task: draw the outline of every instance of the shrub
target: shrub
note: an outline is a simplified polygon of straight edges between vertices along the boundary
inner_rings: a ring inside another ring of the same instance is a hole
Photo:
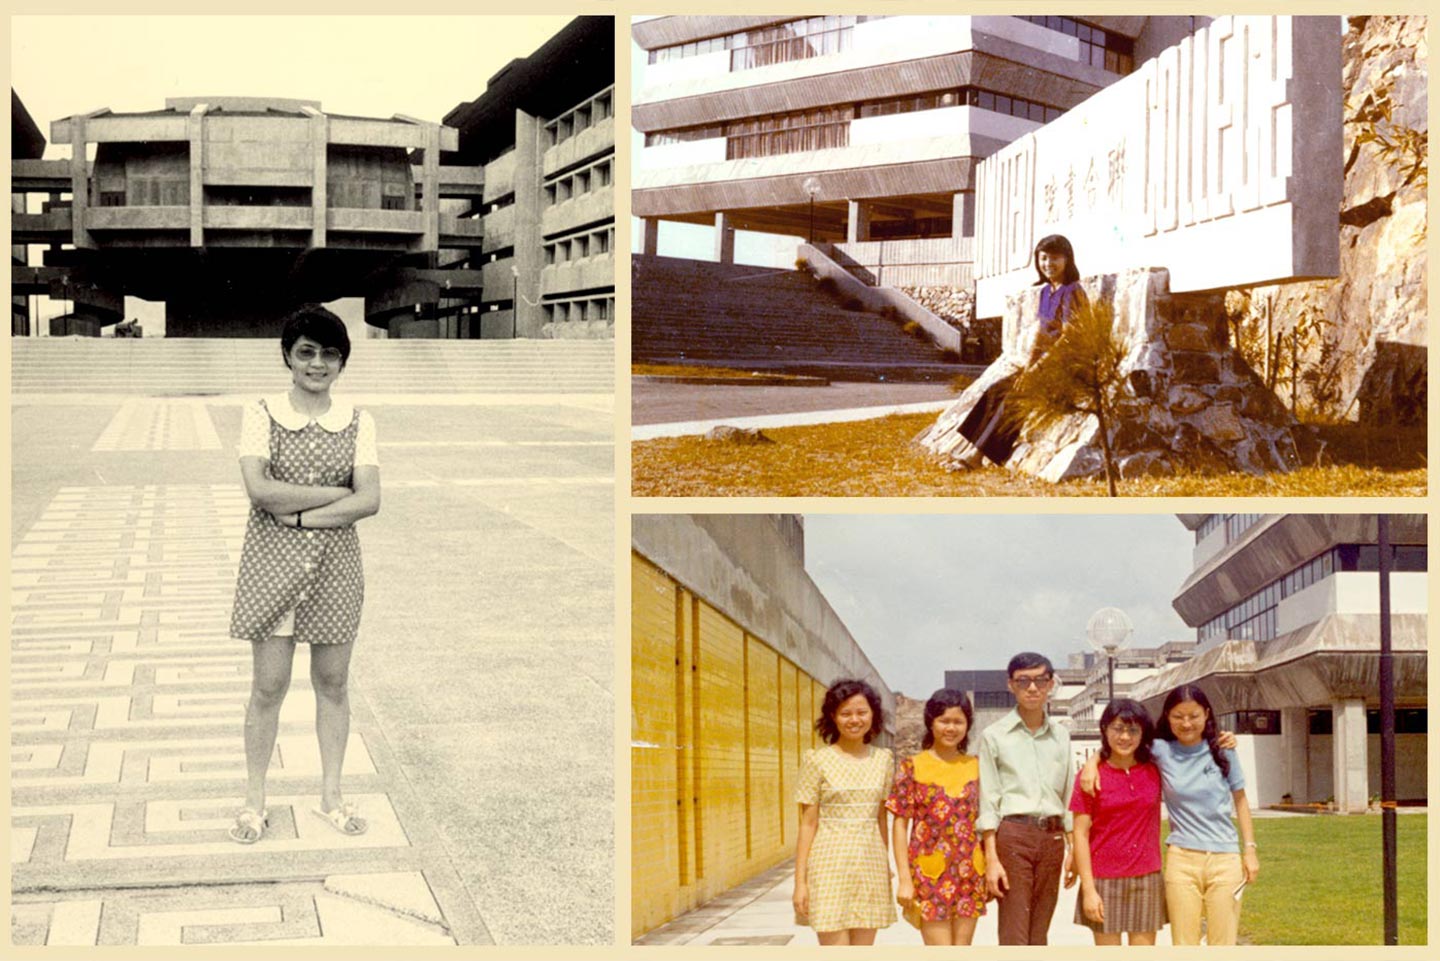
[[[794,265],[797,270],[806,270],[809,266],[809,262],[807,258],[801,256],[796,258]]]
[[[959,352],[952,348],[945,347],[940,350],[940,354],[942,361],[946,363],[957,364],[961,361],[961,356]]]
[[[901,328],[906,333],[918,337],[924,337],[924,332],[923,327],[916,321],[907,321]]]
[[[828,294],[833,294],[837,288],[837,284],[834,278],[828,275],[819,278],[816,285],[823,291]]]
[[[847,296],[843,302],[843,306],[846,310],[853,311],[863,311],[864,305],[860,298],[853,296]]]

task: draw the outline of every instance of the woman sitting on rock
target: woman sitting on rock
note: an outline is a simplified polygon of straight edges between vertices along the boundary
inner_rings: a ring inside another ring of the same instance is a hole
[[[1042,238],[1036,245],[1034,256],[1040,290],[1038,314],[1039,326],[1030,360],[1033,364],[1059,336],[1063,327],[1077,312],[1088,306],[1070,241],[1062,235],[1054,234]],[[1019,425],[1005,410],[1005,401],[1017,374],[999,381],[984,392],[958,430],[975,448],[958,461],[967,467],[979,467],[985,458],[1001,466],[1010,458],[1018,441]]]

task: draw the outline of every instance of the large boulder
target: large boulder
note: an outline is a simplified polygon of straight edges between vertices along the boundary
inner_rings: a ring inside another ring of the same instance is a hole
[[[1123,477],[1162,475],[1184,470],[1208,473],[1238,471],[1254,474],[1294,469],[1317,453],[1312,433],[1300,425],[1227,342],[1223,293],[1171,295],[1167,270],[1134,270],[1085,279],[1083,285],[1091,302],[1112,309],[1117,338],[1125,347],[1109,442]],[[974,451],[958,429],[987,389],[1031,364],[1038,332],[1039,287],[1009,297],[1003,321],[1004,352],[917,440],[946,464],[957,465]],[[1042,430],[1025,429],[1007,466],[1052,481],[1104,475],[1104,461],[1096,418],[1078,413]]]
[[[1341,271],[1339,279],[1268,286],[1250,290],[1251,304],[1265,303],[1272,311],[1278,333],[1307,315],[1324,317],[1324,335],[1310,339],[1300,370],[1331,370],[1335,398],[1327,411],[1310,387],[1299,385],[1301,407],[1370,424],[1424,423],[1427,388],[1427,178],[1415,169],[1413,151],[1389,148],[1372,138],[1376,133],[1394,145],[1409,137],[1423,155],[1424,141],[1413,138],[1428,134],[1428,51],[1425,16],[1353,16],[1343,44],[1343,84],[1346,95],[1344,135],[1345,169],[1340,234]],[[1322,346],[1327,339],[1331,346],[1322,356]]]

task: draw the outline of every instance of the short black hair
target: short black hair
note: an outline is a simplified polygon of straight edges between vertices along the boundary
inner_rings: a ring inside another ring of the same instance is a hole
[[[963,753],[967,747],[969,738],[973,728],[973,709],[969,698],[963,691],[946,688],[935,691],[927,701],[924,708],[924,732],[921,749],[929,749],[934,745],[933,723],[949,709],[957,707],[962,710],[967,722],[966,734],[957,748]]]
[[[314,303],[302,305],[286,317],[281,336],[282,357],[288,368],[290,351],[301,337],[306,337],[326,348],[334,348],[340,350],[342,370],[348,361],[351,351],[351,342],[344,322],[335,314],[321,305]]]
[[[839,740],[839,730],[834,718],[842,703],[857,695],[864,695],[872,712],[872,723],[864,738],[864,742],[869,743],[877,733],[883,730],[884,714],[880,697],[873,687],[865,681],[857,679],[841,679],[834,682],[827,691],[822,706],[822,713],[815,726],[823,741],[829,745]]]
[[[1054,675],[1054,667],[1050,660],[1045,656],[1036,652],[1019,652],[1010,660],[1007,669],[1007,678],[1013,678],[1016,671],[1032,669],[1038,667],[1044,667],[1049,674]]]
[[[1141,763],[1148,762],[1151,758],[1151,750],[1155,734],[1155,725],[1144,706],[1135,700],[1127,698],[1119,698],[1109,703],[1102,713],[1100,721],[1101,742],[1100,755],[1101,760],[1107,760],[1112,754],[1105,732],[1111,722],[1117,719],[1138,725],[1141,731],[1140,743],[1135,752],[1136,761]]]
[[[1066,266],[1062,279],[1064,285],[1080,281],[1080,274],[1076,265],[1074,251],[1070,241],[1065,236],[1058,234],[1044,236],[1036,245],[1033,258],[1035,262],[1038,278],[1037,285],[1048,283],[1048,279],[1040,272],[1038,264],[1038,255],[1042,252],[1053,254],[1063,254],[1066,258]]]

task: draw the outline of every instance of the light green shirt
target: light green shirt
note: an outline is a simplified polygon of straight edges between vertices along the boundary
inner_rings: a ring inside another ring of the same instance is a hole
[[[1063,816],[1064,830],[1071,831],[1072,816],[1068,809],[1075,776],[1075,766],[1068,732],[1046,716],[1041,726],[1033,733],[1026,726],[1016,709],[982,731],[979,752],[980,784],[980,808],[975,827],[979,832],[995,831],[1002,817],[1010,815]]]

